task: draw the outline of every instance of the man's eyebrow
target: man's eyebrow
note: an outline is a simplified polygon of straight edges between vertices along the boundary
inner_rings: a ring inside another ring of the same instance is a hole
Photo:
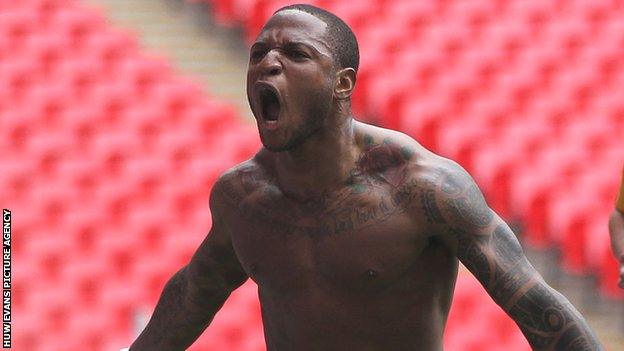
[[[303,42],[294,41],[285,42],[283,46],[287,48],[294,48],[301,47],[305,48],[318,52],[318,49],[311,45]]]
[[[266,46],[268,45],[264,42],[260,41],[258,41],[254,42],[251,46],[250,49],[252,49],[259,46]]]
[[[328,55],[324,53],[320,50],[311,44],[306,42],[293,40],[294,41],[288,41],[284,43],[283,47],[289,48],[296,47],[304,47],[314,51],[315,52],[319,55],[326,56]],[[257,48],[261,47],[260,48],[269,46],[266,42],[262,41],[256,41],[251,45],[250,50]],[[317,40],[320,44],[327,46],[327,44]]]
[[[298,46],[313,47],[309,44],[304,42],[296,41],[289,41],[285,43],[284,46]]]
[[[309,43],[298,41],[289,41],[284,44],[285,47],[304,47],[314,51],[315,52],[319,55],[322,55],[324,56],[327,55],[323,53],[323,52],[313,45]]]

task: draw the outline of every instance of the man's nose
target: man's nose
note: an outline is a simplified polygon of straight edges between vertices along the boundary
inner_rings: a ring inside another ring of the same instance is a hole
[[[278,50],[270,50],[265,56],[263,62],[263,69],[264,73],[272,76],[281,74],[282,70],[282,65],[278,58],[279,54]]]

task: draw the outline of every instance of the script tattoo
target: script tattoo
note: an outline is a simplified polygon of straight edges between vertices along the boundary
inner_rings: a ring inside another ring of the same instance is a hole
[[[413,156],[413,151],[406,147],[401,147],[387,138],[378,144],[372,136],[364,134],[365,151],[357,161],[343,187],[337,190],[306,194],[305,198],[294,200],[285,195],[276,185],[276,180],[264,170],[257,166],[249,166],[241,167],[235,171],[237,176],[223,182],[222,191],[230,203],[236,207],[245,220],[253,226],[262,226],[265,235],[280,235],[317,237],[355,232],[383,222],[397,214],[405,213],[416,196],[417,182],[408,178],[408,162]]]
[[[389,218],[394,214],[402,212],[402,199],[409,196],[412,190],[408,187],[398,189],[393,195],[382,195],[375,197],[373,201],[363,201],[361,196],[370,195],[372,185],[364,185],[365,190],[360,189],[356,192],[347,193],[336,196],[326,195],[300,203],[292,202],[286,204],[283,200],[270,203],[271,195],[261,195],[262,199],[241,202],[239,209],[244,218],[252,225],[262,226],[267,235],[303,235],[316,237],[343,233],[363,229],[373,224],[381,223]]]
[[[601,346],[582,317],[569,302],[566,298],[548,286],[524,256],[521,246],[511,229],[490,210],[475,183],[465,172],[457,167],[436,170],[430,178],[428,188],[434,189],[435,197],[430,192],[422,192],[421,199],[429,220],[444,226],[449,235],[457,240],[457,256],[482,284],[494,300],[514,319],[533,348],[537,350],[602,350]],[[432,198],[436,199],[437,207],[431,204]]]

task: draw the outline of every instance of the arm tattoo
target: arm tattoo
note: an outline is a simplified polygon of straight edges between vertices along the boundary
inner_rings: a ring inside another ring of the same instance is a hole
[[[435,191],[432,189],[422,188],[420,191],[420,196],[421,204],[425,212],[428,222],[433,223],[445,223],[444,219],[435,199]]]
[[[471,178],[462,170],[438,171],[432,181],[437,206],[431,204],[432,195],[423,191],[420,198],[428,220],[443,226],[449,234],[457,243],[457,256],[482,284],[497,304],[516,322],[534,350],[604,350],[583,318],[569,302],[566,298],[547,285],[525,257],[520,244],[511,229],[489,209],[480,191]]]
[[[148,324],[131,347],[130,351],[153,350],[184,350],[193,343],[210,323],[229,295],[234,289],[244,283],[247,278],[235,255],[223,216],[217,211],[224,206],[221,195],[228,190],[222,183],[214,188],[210,198],[210,204],[213,220],[210,232],[199,247],[190,262],[175,274],[167,283],[162,293],[155,310]]]
[[[463,222],[466,224],[477,227],[487,227],[491,222],[493,218],[493,214],[486,202],[477,186],[471,181],[464,181],[463,185],[461,175],[451,173],[443,177],[441,187],[441,189],[446,195],[445,207],[449,210],[452,217],[457,222]]]
[[[537,350],[603,350],[584,320],[566,298],[548,286],[525,258],[520,245],[513,233],[506,225],[500,223],[490,235],[481,235],[471,238],[471,234],[457,230],[458,244],[457,256],[483,285],[494,300],[518,325],[533,348]]]
[[[434,170],[431,175],[422,180],[424,185],[421,187],[420,192],[421,203],[425,213],[429,222],[443,224],[447,222],[445,217],[456,224],[462,223],[457,227],[476,227],[481,228],[488,227],[494,217],[479,189],[463,170],[454,170],[450,171],[440,168]]]
[[[217,294],[208,294],[204,296],[200,296],[189,287],[186,267],[176,273],[168,282],[165,287],[148,325],[131,347],[131,351],[148,350],[185,350],[205,329],[225,300],[227,296],[217,296]]]

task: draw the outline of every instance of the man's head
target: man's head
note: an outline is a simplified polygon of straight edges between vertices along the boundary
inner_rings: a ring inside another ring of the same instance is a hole
[[[331,49],[335,62],[337,62],[340,68],[352,68],[357,72],[359,65],[359,49],[356,37],[349,26],[341,19],[332,13],[320,8],[311,5],[303,4],[296,4],[283,7],[276,11],[274,14],[284,11],[291,10],[295,10],[305,12],[318,18],[327,25],[325,37]]]
[[[327,124],[329,117],[334,117],[340,109],[348,109],[355,82],[359,61],[358,45],[353,32],[344,22],[334,15],[322,9],[309,5],[292,5],[277,10],[265,25],[251,48],[247,80],[247,92],[249,103],[257,121],[261,139],[266,148],[273,151],[282,151],[292,149]]]

